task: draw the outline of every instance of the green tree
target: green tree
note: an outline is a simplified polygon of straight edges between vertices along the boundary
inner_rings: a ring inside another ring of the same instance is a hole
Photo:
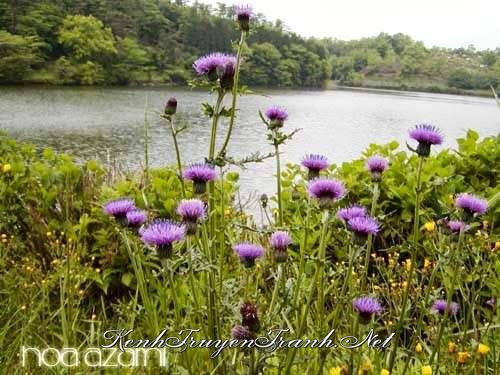
[[[62,25],[59,30],[58,36],[58,40],[64,48],[68,50],[74,58],[81,61],[87,59],[95,58],[102,59],[110,55],[116,54],[115,40],[110,28],[105,28],[102,22],[92,16],[70,15],[65,18]]]
[[[43,44],[39,41],[37,37],[25,37],[18,35],[14,35],[6,31],[0,30],[0,82],[17,82],[22,81],[35,65],[41,63],[43,60],[40,53],[40,49]]]

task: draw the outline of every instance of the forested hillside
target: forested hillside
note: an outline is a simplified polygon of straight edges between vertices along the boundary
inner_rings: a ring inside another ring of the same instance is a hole
[[[233,20],[233,8],[221,4],[216,8],[198,3],[188,4],[181,0],[0,0],[0,82],[7,83],[33,82],[59,84],[118,84],[163,83],[183,85],[192,77],[192,62],[201,55],[213,51],[230,52],[240,33]],[[472,47],[454,50],[435,48],[431,49],[403,34],[383,35],[349,42],[329,39],[305,39],[287,30],[280,20],[272,23],[259,14],[253,23],[248,40],[242,77],[243,83],[253,86],[294,87],[321,87],[330,79],[346,85],[421,89],[444,91],[454,88],[463,90],[486,89],[500,86],[500,51],[477,51]]]

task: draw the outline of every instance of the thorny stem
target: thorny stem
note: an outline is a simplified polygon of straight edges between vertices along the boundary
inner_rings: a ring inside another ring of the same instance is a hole
[[[234,80],[232,92],[232,101],[230,119],[227,134],[220,151],[219,150],[218,156],[223,155],[229,143],[232,132],[234,126],[236,110],[236,106],[238,91],[239,77],[239,73],[241,61],[241,57],[245,38],[245,32],[242,32],[241,35],[237,53],[236,65],[235,70]]]
[[[424,158],[420,156],[417,174],[415,196],[414,224],[413,229],[413,248],[411,252],[411,260],[410,269],[408,275],[408,280],[405,288],[403,294],[400,316],[399,315],[394,338],[394,342],[389,361],[389,372],[392,373],[399,345],[400,337],[406,315],[406,306],[412,282],[413,275],[415,270],[416,256],[418,244],[419,232],[419,216],[420,204],[421,182],[421,176],[424,162]]]
[[[365,259],[364,269],[364,273],[363,277],[361,281],[361,290],[363,290],[368,279],[368,271],[373,240],[373,236],[369,233],[367,240],[366,252]],[[372,204],[370,214],[374,218],[377,203],[379,198],[379,187],[378,182],[374,182],[373,191]]]
[[[283,227],[283,208],[282,204],[281,183],[281,169],[279,151],[279,145],[277,141],[275,139],[274,147],[275,145],[276,167],[277,190],[278,210],[278,225],[279,227]]]
[[[177,139],[177,134],[178,134],[174,126],[173,120],[173,116],[169,116],[168,121],[170,125],[171,132],[174,144],[175,151],[176,155],[176,159],[178,171],[178,177],[180,181],[181,185],[183,199],[184,198],[186,197],[184,179],[183,181],[182,174],[182,166],[179,147]]]

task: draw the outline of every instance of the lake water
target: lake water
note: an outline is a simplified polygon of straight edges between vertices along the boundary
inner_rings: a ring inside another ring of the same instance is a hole
[[[203,101],[214,102],[215,98],[207,93],[182,89],[154,88],[0,87],[0,128],[16,139],[30,141],[41,147],[50,146],[57,150],[67,152],[81,159],[97,158],[104,161],[110,156],[122,165],[137,169],[143,162],[143,137],[145,110],[147,106],[151,137],[150,154],[151,165],[160,166],[173,163],[175,157],[170,134],[158,114],[162,110],[166,97],[175,96],[179,101],[178,111],[183,120],[189,121],[191,127],[180,135],[180,147],[185,162],[201,161],[207,153],[211,125],[201,112],[200,105]],[[272,147],[267,143],[265,126],[259,121],[258,110],[276,104],[286,107],[290,113],[285,129],[303,128],[283,149],[283,162],[299,162],[303,155],[310,152],[326,154],[334,163],[356,158],[371,143],[386,143],[392,140],[405,141],[408,128],[420,122],[429,122],[441,128],[448,142],[442,147],[454,147],[456,138],[463,136],[468,128],[476,129],[482,136],[499,134],[500,130],[500,112],[493,99],[422,93],[389,93],[338,90],[334,91],[269,91],[240,98],[238,118],[228,155],[238,157],[257,151],[272,152]],[[274,192],[274,162],[270,160],[260,164],[253,165],[241,173],[241,186],[244,195]],[[226,130],[224,123],[219,129]]]

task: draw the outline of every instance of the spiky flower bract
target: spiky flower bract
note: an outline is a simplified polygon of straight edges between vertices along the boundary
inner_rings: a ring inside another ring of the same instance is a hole
[[[361,320],[365,322],[370,320],[373,315],[377,315],[382,313],[383,309],[379,301],[375,298],[368,296],[363,296],[355,298],[352,302],[353,308],[359,313]]]
[[[389,163],[387,159],[383,157],[378,155],[375,155],[366,160],[366,167],[371,174],[373,179],[375,180],[379,180],[383,172],[388,169]]]
[[[345,188],[342,182],[335,179],[323,178],[318,178],[309,182],[308,187],[308,192],[310,196],[318,200],[319,204],[322,209],[326,209],[331,208],[334,202],[340,199],[344,196],[345,192]]]
[[[248,32],[250,27],[250,21],[253,15],[253,11],[251,6],[249,5],[237,5],[234,10],[236,21],[238,22],[242,31]]]
[[[182,240],[186,233],[186,226],[169,220],[162,219],[158,219],[147,226],[140,229],[139,232],[141,239],[145,244],[151,245],[156,247],[160,257],[168,257],[171,252],[173,243]]]
[[[175,114],[177,110],[177,99],[173,97],[172,97],[168,99],[166,105],[165,104],[165,109],[164,111],[165,115],[170,116]]]
[[[488,209],[488,202],[484,199],[478,197],[474,195],[466,193],[462,193],[457,196],[455,200],[455,206],[463,210],[466,214],[471,215],[478,214],[478,215],[486,213]]]
[[[139,210],[133,210],[128,212],[127,212],[126,216],[127,224],[131,227],[136,227],[136,228],[140,226],[145,222],[147,218],[147,214],[145,211]]]
[[[182,175],[185,180],[189,180],[193,182],[194,190],[195,194],[203,194],[206,190],[206,183],[215,179],[217,175],[214,167],[208,164],[196,163],[192,164],[183,171]]]
[[[317,154],[307,154],[302,160],[301,164],[308,169],[308,179],[311,180],[318,177],[320,171],[327,169],[329,165],[329,161],[325,156]]]
[[[292,240],[288,232],[284,231],[276,231],[271,235],[270,239],[270,243],[271,247],[274,251],[274,257],[277,262],[282,262],[286,261],[288,256],[287,251],[289,245],[291,244]]]
[[[418,142],[418,146],[416,151],[420,156],[425,157],[430,156],[430,149],[431,145],[438,145],[442,144],[443,140],[443,136],[438,128],[428,124],[419,124],[409,131],[409,136]]]
[[[450,302],[449,306],[447,302],[447,301],[443,299],[438,299],[433,302],[431,309],[434,313],[438,313],[442,315],[448,310],[448,314],[452,316],[454,316],[458,313],[459,309],[459,307],[458,303],[454,302]]]
[[[118,219],[125,219],[126,215],[128,212],[136,209],[134,201],[130,199],[126,198],[122,198],[110,201],[105,205],[103,209],[106,214],[114,217]]]
[[[337,217],[342,220],[346,223],[350,220],[355,217],[363,217],[367,216],[367,212],[366,208],[358,205],[351,205],[351,206],[337,210]]]
[[[278,106],[270,106],[265,112],[265,114],[269,121],[269,127],[271,130],[274,129],[279,128],[283,126],[284,122],[288,117],[288,114],[285,108]]]
[[[254,244],[250,243],[240,243],[233,246],[233,249],[237,254],[244,265],[248,268],[254,266],[256,260],[264,255],[264,249],[259,245]]]
[[[257,307],[254,303],[250,302],[244,302],[240,308],[240,312],[242,320],[242,325],[249,327],[250,330],[255,333],[259,330],[260,326],[260,322],[257,313]]]

